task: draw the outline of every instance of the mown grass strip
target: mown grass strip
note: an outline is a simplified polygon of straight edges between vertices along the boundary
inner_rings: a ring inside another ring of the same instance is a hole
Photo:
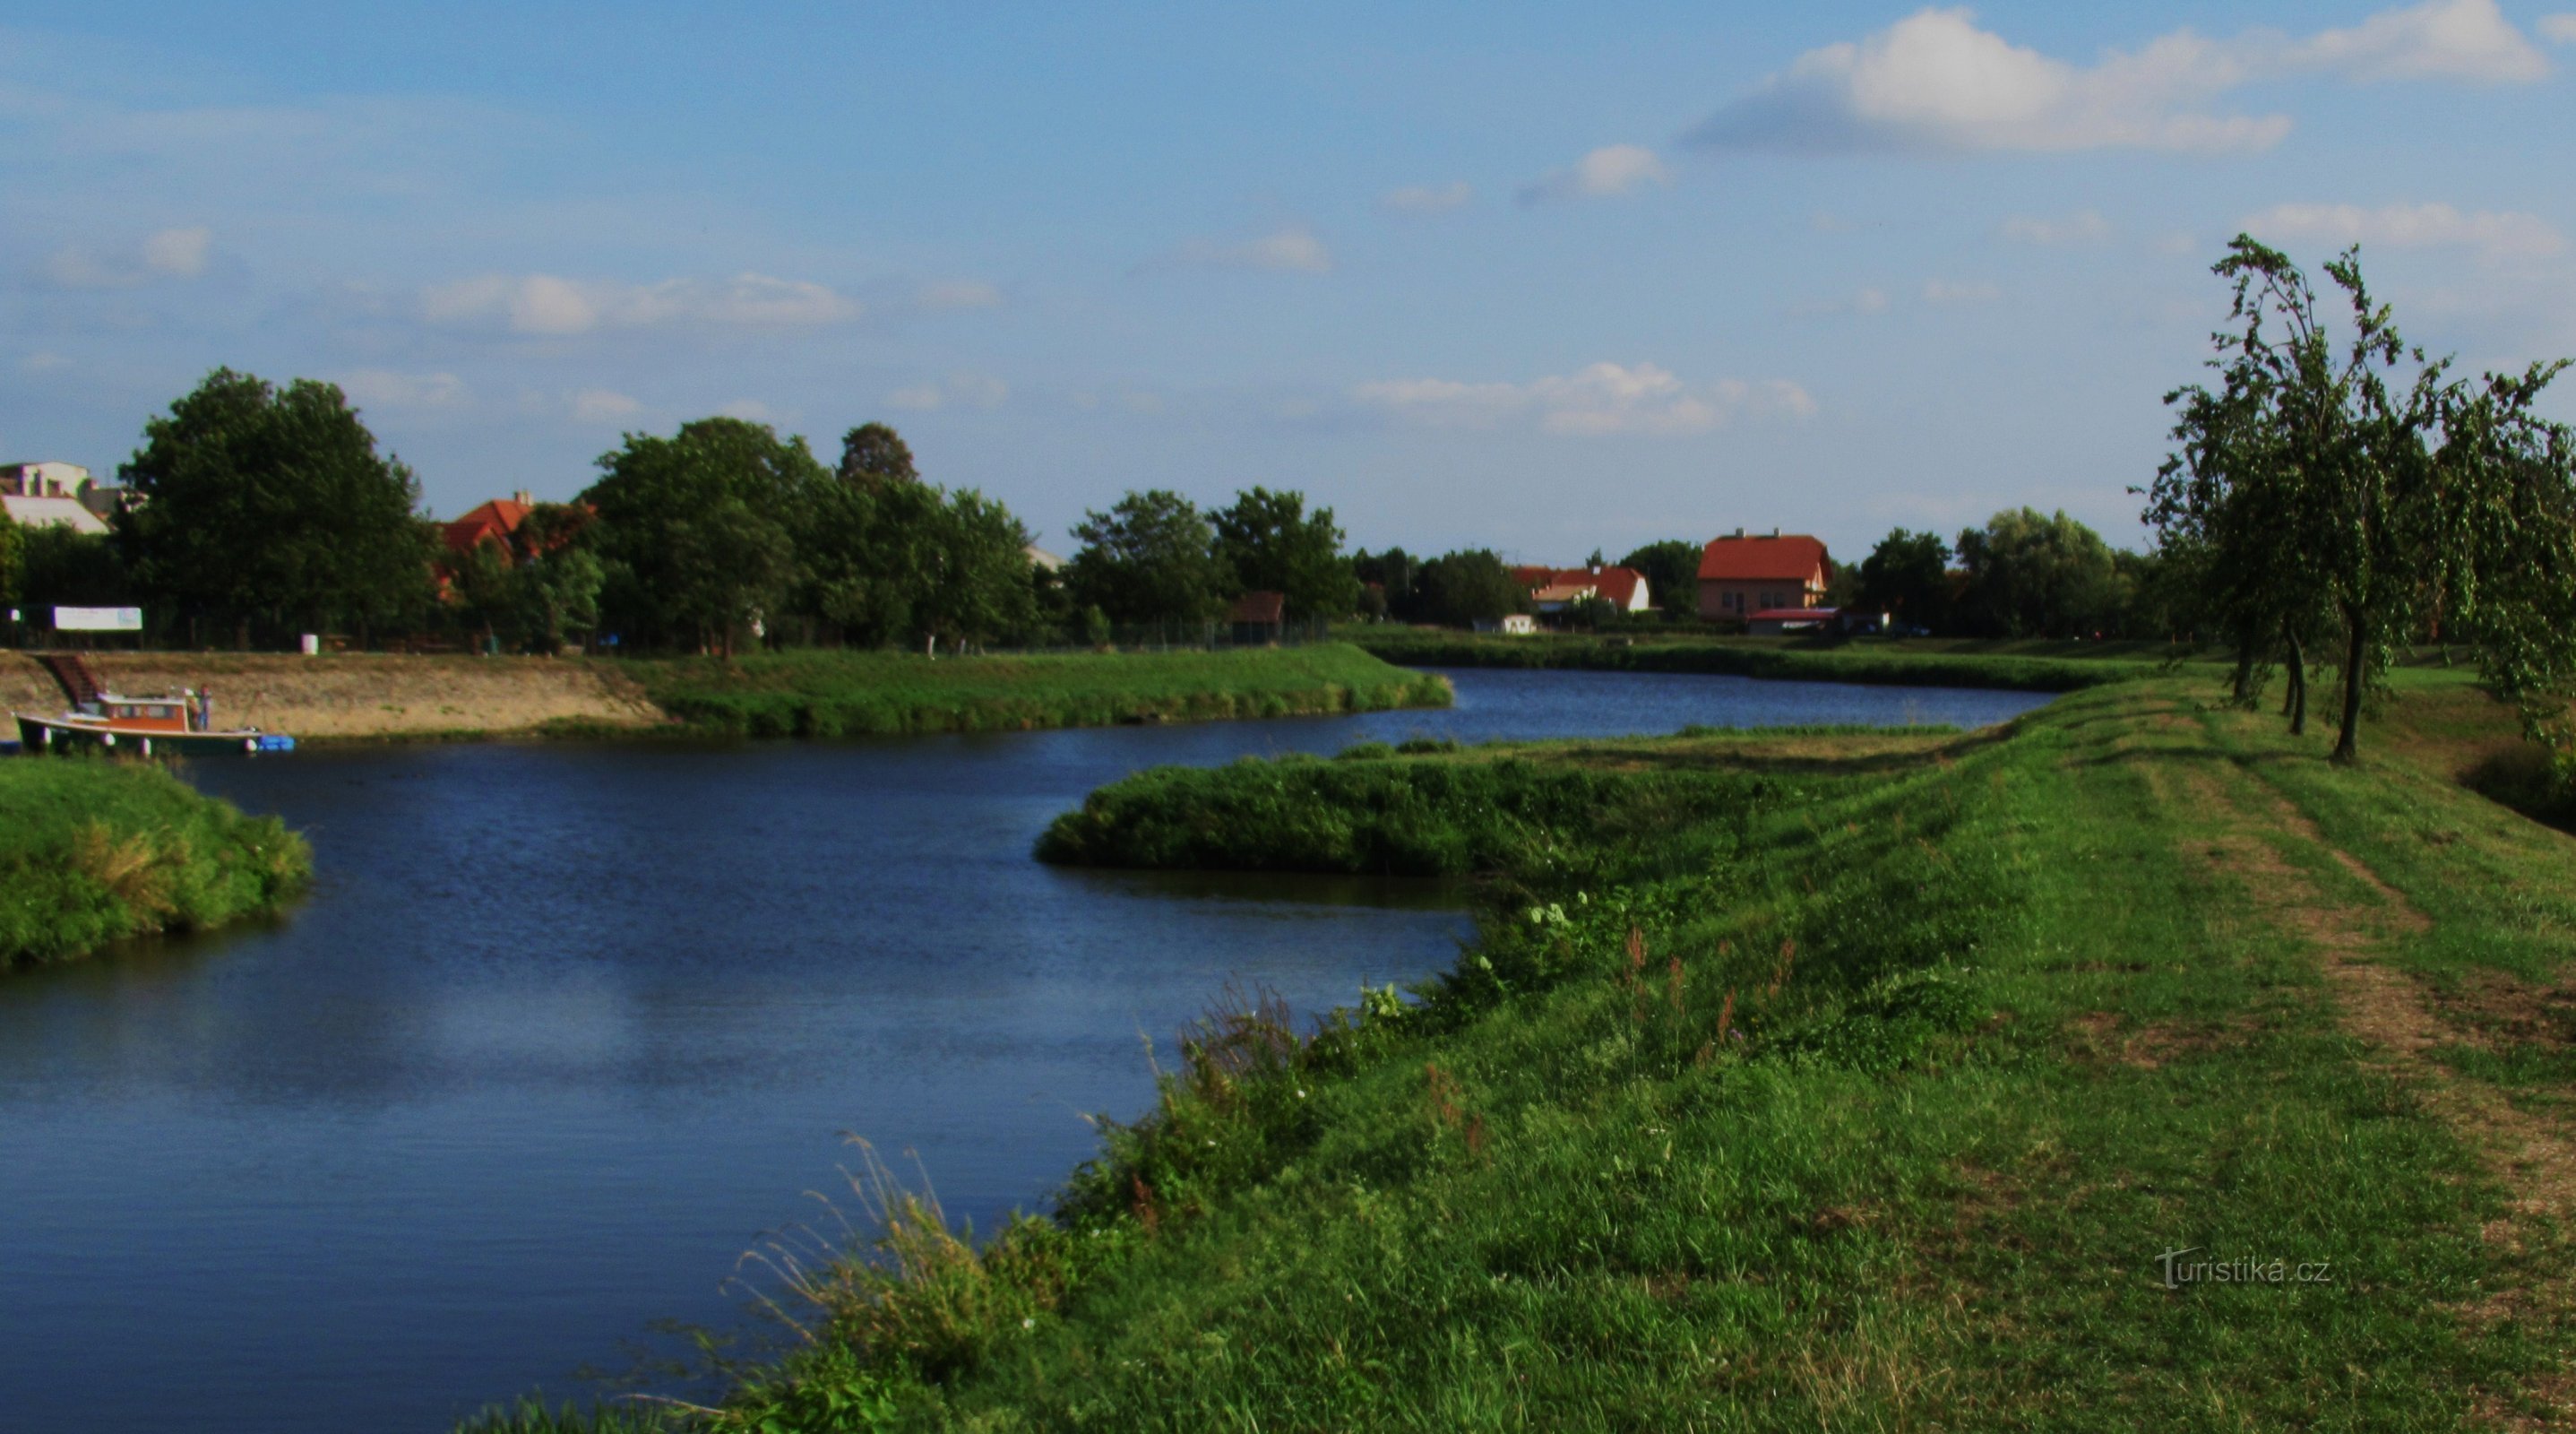
[[[739,736],[800,737],[1005,730],[1337,713],[1449,704],[1446,682],[1395,667],[1344,643],[1295,648],[1155,653],[1101,653],[932,659],[909,653],[808,650],[758,654],[736,659],[673,659],[633,661],[626,668],[659,707],[698,729]]]
[[[1766,639],[1628,639],[1549,635],[1510,637],[1432,631],[1389,625],[1349,628],[1348,640],[1387,661],[1418,667],[1560,668],[1709,674],[1882,685],[1962,687],[2047,692],[2071,691],[2152,676],[2166,665],[2159,657],[2130,655],[2153,648],[2136,644],[2101,645],[2103,656],[2035,656],[1876,640]],[[2082,649],[2080,644],[2050,644],[2051,650]]]
[[[81,757],[18,757],[0,762],[0,971],[16,964],[68,960],[116,940],[163,931],[204,928],[275,910],[299,893],[311,877],[311,849],[274,818],[249,818],[228,803],[201,795],[159,766]]]

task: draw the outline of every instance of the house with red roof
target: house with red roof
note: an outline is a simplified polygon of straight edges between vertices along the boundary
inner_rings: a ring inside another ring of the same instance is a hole
[[[1643,574],[1635,569],[1618,566],[1577,569],[1559,569],[1542,566],[1517,566],[1510,571],[1529,590],[1537,610],[1543,614],[1563,613],[1582,601],[1593,599],[1604,601],[1624,612],[1642,612],[1649,604],[1648,584]]]
[[[522,489],[510,499],[491,500],[442,525],[442,541],[450,551],[461,558],[486,542],[498,543],[506,562],[516,556],[511,540],[532,509],[531,495]]]
[[[1740,530],[1711,540],[1705,545],[1698,575],[1698,611],[1703,618],[1751,619],[1755,614],[1784,609],[1812,609],[1821,606],[1832,569],[1825,544],[1810,535],[1783,535],[1776,529],[1768,536],[1752,536]]]

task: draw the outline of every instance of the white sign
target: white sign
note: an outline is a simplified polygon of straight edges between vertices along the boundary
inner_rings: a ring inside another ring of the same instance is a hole
[[[87,608],[55,606],[53,610],[53,627],[59,631],[140,631],[143,625],[141,608],[135,607],[109,608]]]

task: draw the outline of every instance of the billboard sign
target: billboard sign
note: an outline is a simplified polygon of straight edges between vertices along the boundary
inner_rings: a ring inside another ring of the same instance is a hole
[[[53,627],[59,631],[139,632],[143,627],[140,607],[96,608],[55,606],[53,610]]]

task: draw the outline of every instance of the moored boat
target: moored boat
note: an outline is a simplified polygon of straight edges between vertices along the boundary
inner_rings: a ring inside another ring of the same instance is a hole
[[[92,748],[131,752],[142,756],[280,753],[295,750],[293,736],[265,732],[256,727],[213,728],[211,701],[206,694],[190,691],[178,696],[135,697],[105,692],[56,717],[12,712],[20,737],[20,749],[27,754]]]

